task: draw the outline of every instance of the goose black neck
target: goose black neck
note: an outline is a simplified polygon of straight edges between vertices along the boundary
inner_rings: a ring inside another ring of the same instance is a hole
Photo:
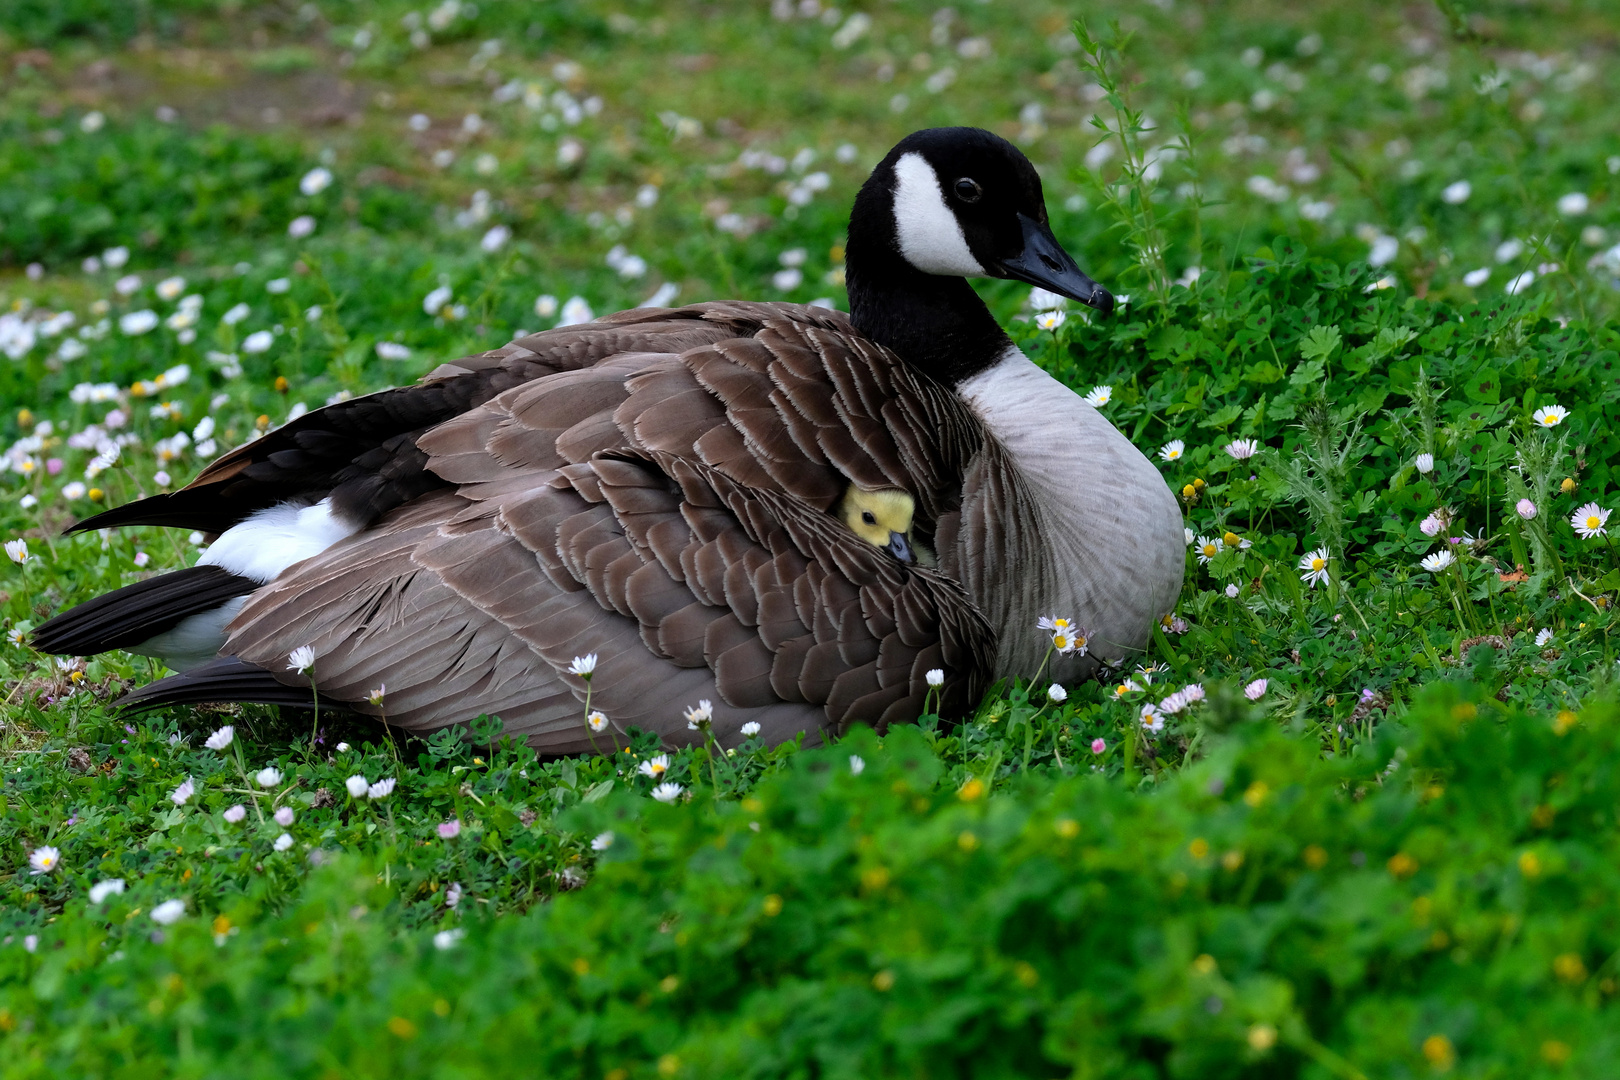
[[[864,336],[889,349],[916,368],[952,387],[996,364],[1012,343],[974,290],[961,278],[922,273],[901,257],[894,245],[892,219],[861,222],[860,205],[852,219],[846,254],[846,283],[853,324]],[[864,231],[862,225],[878,225],[878,230]]]

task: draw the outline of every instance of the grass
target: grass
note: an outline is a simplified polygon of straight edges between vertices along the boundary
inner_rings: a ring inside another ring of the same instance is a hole
[[[339,395],[367,392],[556,321],[571,298],[601,313],[665,294],[841,301],[842,226],[853,191],[890,143],[915,126],[973,122],[1015,137],[1042,169],[1056,230],[1092,275],[1130,298],[1111,321],[1032,319],[1025,288],[989,282],[982,291],[1025,350],[1078,390],[1109,387],[1105,414],[1157,461],[1186,505],[1188,585],[1139,670],[1051,698],[1045,683],[999,686],[974,713],[819,750],[758,745],[679,752],[659,774],[650,739],[615,760],[540,761],[489,724],[410,741],[364,726],[242,710],[176,710],[128,722],[107,703],[154,667],[121,652],[63,663],[4,645],[0,1031],[7,1074],[360,1075],[500,1072],[520,1054],[565,1075],[1052,1074],[1114,1076],[1609,1075],[1616,980],[1612,605],[1620,568],[1610,536],[1580,537],[1570,519],[1587,502],[1613,509],[1620,453],[1620,137],[1612,128],[1615,42],[1604,5],[1409,8],[1352,3],[1304,15],[1282,6],[1092,8],[1083,48],[1061,7],[886,5],[863,24],[810,8],[545,5],[77,3],[0,11],[0,348],[6,446],[0,530],[30,554],[6,565],[0,613],[20,633],[74,602],[195,558],[201,539],[146,529],[63,538],[61,528],[101,507],[180,485],[217,451]],[[397,781],[390,794],[351,796],[353,776]],[[692,797],[670,807],[648,797],[666,780]],[[1195,684],[1206,696],[1172,711],[1164,699]],[[32,875],[28,857],[48,846],[60,862]],[[203,744],[226,723],[235,737],[223,753]]]

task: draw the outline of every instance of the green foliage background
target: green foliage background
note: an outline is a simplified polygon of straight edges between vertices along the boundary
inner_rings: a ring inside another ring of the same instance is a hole
[[[1203,759],[1145,795],[1098,775],[1021,777],[992,798],[944,788],[939,742],[915,727],[805,753],[743,797],[670,807],[618,793],[572,805],[554,821],[564,836],[613,835],[588,886],[523,915],[468,911],[459,942],[444,950],[398,928],[399,887],[363,855],[345,855],[311,873],[295,896],[277,902],[258,889],[218,900],[219,915],[149,934],[138,917],[144,896],[126,893],[93,910],[71,898],[49,951],[0,950],[0,999],[12,1075],[99,1074],[115,1061],[169,1061],[180,1075],[508,1075],[514,1065],[567,1076],[912,1075],[1419,1075],[1456,1070],[1471,1075],[1614,1075],[1612,997],[1620,929],[1611,899],[1616,886],[1617,718],[1609,705],[1588,710],[1573,730],[1444,688],[1350,759],[1331,762],[1239,701],[1216,701]],[[506,748],[473,773],[473,790],[491,802],[513,795],[523,752]],[[516,854],[529,831],[492,813],[479,845]]]

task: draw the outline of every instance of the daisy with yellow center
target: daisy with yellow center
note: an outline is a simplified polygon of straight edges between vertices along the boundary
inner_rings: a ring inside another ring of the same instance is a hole
[[[1559,405],[1552,405],[1539,408],[1533,413],[1533,418],[1537,426],[1548,428],[1555,427],[1564,421],[1568,415],[1568,411]]]
[[[1594,502],[1589,502],[1576,510],[1569,520],[1578,535],[1584,540],[1606,535],[1606,523],[1611,511],[1603,508]]]
[[[29,856],[30,872],[31,876],[39,876],[50,872],[58,867],[60,860],[60,851],[54,846],[43,846],[32,851]]]
[[[1195,548],[1200,564],[1208,564],[1226,547],[1221,539],[1217,538],[1199,537]]]
[[[1115,687],[1114,692],[1116,699],[1121,698],[1130,693],[1139,692],[1142,688],[1131,679],[1127,679]]]
[[[1437,574],[1449,567],[1456,561],[1452,552],[1447,549],[1442,549],[1423,558],[1420,563],[1421,568],[1430,573]]]
[[[1302,574],[1302,581],[1313,588],[1318,584],[1327,582],[1329,577],[1328,566],[1330,555],[1326,546],[1306,553],[1297,565]]]
[[[1169,462],[1175,462],[1183,456],[1185,449],[1185,441],[1177,439],[1169,442],[1162,447],[1159,454],[1162,461]]]
[[[1163,730],[1165,723],[1164,715],[1158,706],[1150,702],[1143,705],[1140,712],[1140,721],[1144,730],[1151,734],[1156,734]]]
[[[1168,671],[1168,665],[1161,663],[1139,664],[1128,681],[1138,682],[1145,687],[1153,684],[1157,676]]]

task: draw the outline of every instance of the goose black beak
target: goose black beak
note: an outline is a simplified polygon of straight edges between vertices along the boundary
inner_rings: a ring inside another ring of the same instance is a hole
[[[911,545],[904,534],[897,532],[891,531],[889,544],[885,548],[899,561],[905,563],[912,563],[915,559]]]
[[[1082,272],[1074,260],[1062,247],[1046,225],[1020,212],[1018,219],[1023,231],[1023,250],[1016,256],[1002,260],[996,268],[996,276],[1023,281],[1088,305],[1105,316],[1111,314],[1114,304],[1114,296]]]

